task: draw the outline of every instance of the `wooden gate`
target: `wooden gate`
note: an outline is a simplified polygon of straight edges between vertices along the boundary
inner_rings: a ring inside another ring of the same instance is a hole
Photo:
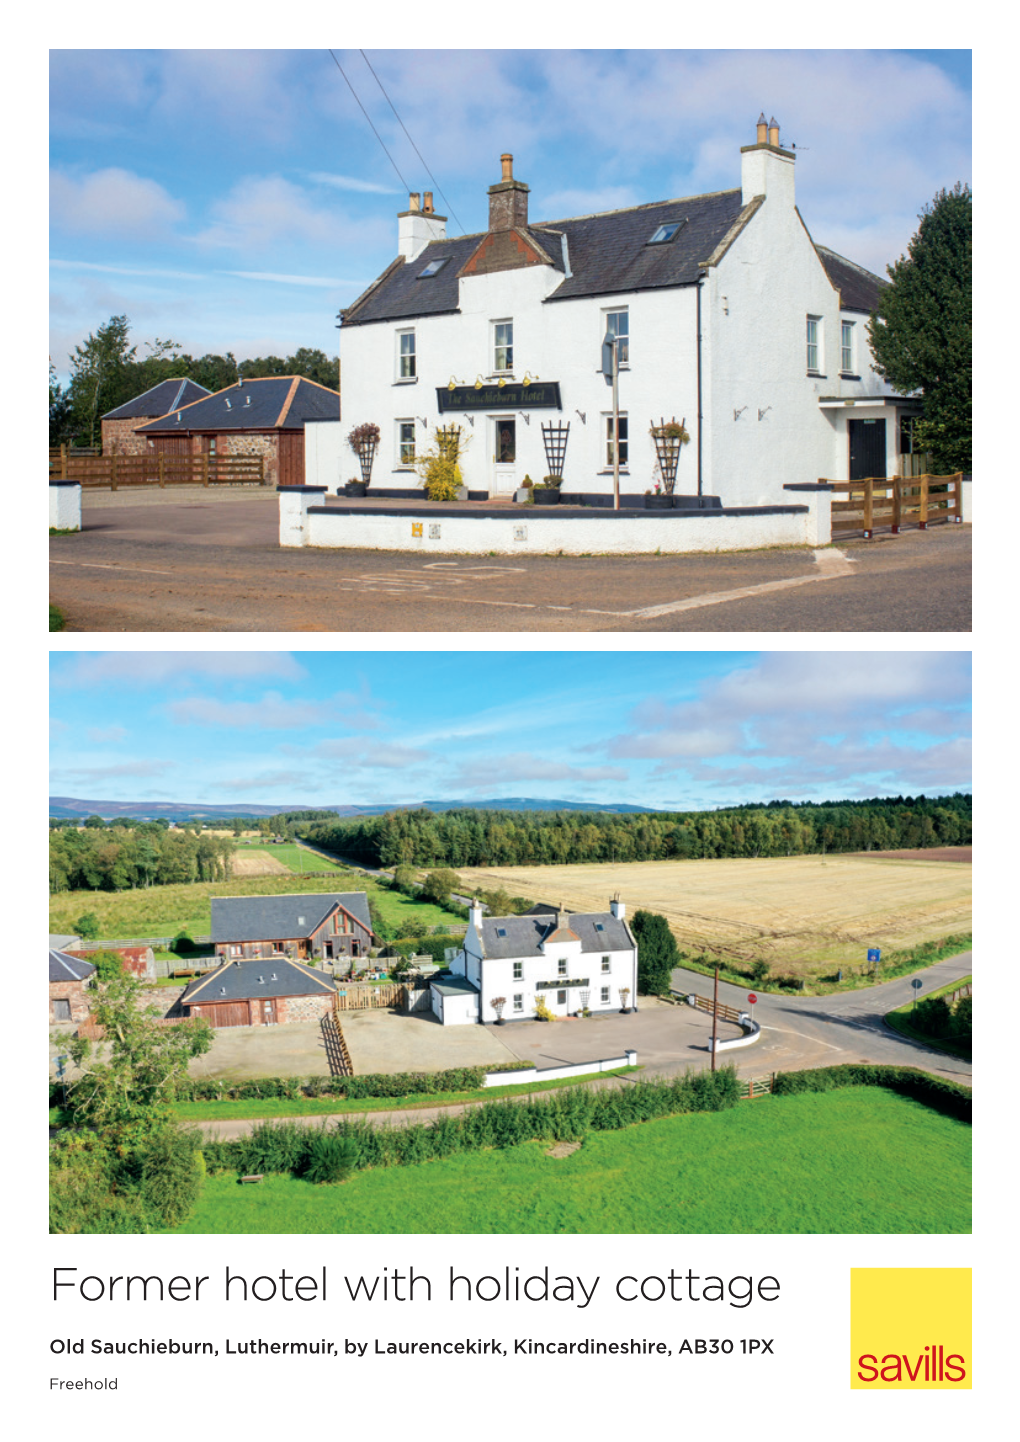
[[[378,985],[363,983],[348,983],[338,982],[337,987],[337,1010],[353,1010],[392,1007],[401,1007],[406,989],[401,983],[385,983]]]

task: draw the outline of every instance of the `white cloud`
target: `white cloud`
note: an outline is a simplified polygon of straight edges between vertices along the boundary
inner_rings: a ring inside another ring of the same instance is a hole
[[[367,284],[365,280],[361,282],[319,277],[275,273],[271,272],[234,271],[221,272],[240,278],[260,282],[268,281],[282,284],[331,288],[348,285]]]
[[[194,237],[198,244],[205,247],[230,248],[257,255],[283,238],[290,246],[299,243],[326,246],[337,241],[339,228],[338,218],[332,210],[317,207],[299,186],[279,175],[245,177],[237,182],[229,193],[212,204],[213,223]]]
[[[311,748],[311,755],[326,760],[342,760],[350,767],[360,770],[370,771],[376,769],[399,769],[431,761],[433,758],[429,752],[395,742],[373,739],[369,741],[362,737],[346,737],[321,741]]]
[[[127,739],[129,733],[125,727],[115,725],[103,728],[94,727],[87,730],[86,734],[89,741],[96,744],[118,744]]]
[[[630,776],[625,768],[608,766],[580,766],[527,752],[519,752],[478,758],[461,763],[453,771],[449,783],[452,788],[473,791],[483,790],[498,794],[508,783],[522,781],[562,781],[574,783],[590,783],[598,781],[629,782]]]
[[[59,686],[151,685],[172,682],[184,684],[197,679],[213,679],[227,682],[260,679],[294,680],[304,677],[305,672],[293,656],[283,652],[176,652],[152,651],[143,653],[127,652],[85,653],[71,658],[68,664],[54,668],[52,684]]]
[[[126,238],[165,238],[165,232],[183,220],[186,212],[184,204],[174,198],[159,183],[123,169],[110,167],[81,177],[73,177],[54,170],[50,178],[50,215],[53,228],[76,235],[87,234]]]
[[[324,172],[312,172],[307,176],[311,181],[345,191],[385,195],[401,193],[395,186],[366,181],[343,175]]]

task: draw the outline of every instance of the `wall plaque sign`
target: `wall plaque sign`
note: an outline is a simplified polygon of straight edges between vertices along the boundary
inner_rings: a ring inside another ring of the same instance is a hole
[[[555,382],[532,382],[526,385],[519,383],[509,383],[502,387],[488,383],[477,389],[474,385],[436,388],[439,413],[475,410],[548,408],[561,409],[560,384]]]

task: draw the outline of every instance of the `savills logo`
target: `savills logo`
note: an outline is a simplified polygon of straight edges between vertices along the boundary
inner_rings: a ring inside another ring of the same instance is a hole
[[[851,1270],[851,1387],[857,1389],[971,1389],[971,1268],[855,1268]]]

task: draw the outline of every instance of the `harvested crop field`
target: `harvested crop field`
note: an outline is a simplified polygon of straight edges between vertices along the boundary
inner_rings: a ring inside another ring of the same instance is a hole
[[[247,850],[236,853],[232,859],[232,876],[237,877],[252,877],[268,875],[291,875],[290,868],[276,857],[263,850]]]
[[[639,908],[665,915],[683,951],[714,953],[741,963],[765,960],[775,969],[810,972],[817,963],[853,966],[864,962],[868,946],[893,950],[971,930],[971,866],[956,860],[932,860],[933,852],[921,852],[918,859],[877,852],[858,855],[803,856],[773,859],[730,859],[510,868],[461,869],[458,873],[467,888],[498,889],[580,911],[607,910],[609,899],[618,892],[630,916]]]

